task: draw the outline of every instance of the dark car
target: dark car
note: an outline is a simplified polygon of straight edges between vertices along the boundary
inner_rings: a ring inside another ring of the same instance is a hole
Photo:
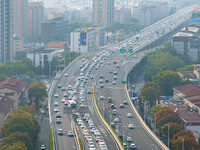
[[[113,104],[112,104],[109,106],[113,109],[115,109],[115,105]]]

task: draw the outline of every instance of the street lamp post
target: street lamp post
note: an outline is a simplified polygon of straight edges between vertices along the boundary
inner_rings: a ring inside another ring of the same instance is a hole
[[[182,150],[184,150],[184,138],[179,137],[179,139],[183,140],[182,141]]]
[[[169,147],[169,136],[170,126],[168,124],[164,124],[168,126],[168,149]]]

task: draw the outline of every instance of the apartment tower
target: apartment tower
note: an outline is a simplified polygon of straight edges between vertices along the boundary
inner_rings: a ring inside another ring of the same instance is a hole
[[[13,5],[14,3],[13,8],[13,34],[17,34],[18,36],[22,36],[24,39],[28,34],[28,0],[13,0]]]
[[[13,0],[1,0],[0,3],[0,37],[0,63],[3,63],[8,62],[13,60],[13,41],[12,43],[13,35]]]
[[[31,2],[33,3],[29,3],[29,8],[28,13],[29,17],[28,32],[30,38],[31,36],[32,40],[36,41],[40,41],[41,39],[41,29],[43,17],[43,2]]]
[[[93,25],[95,26],[99,26],[108,27],[113,25],[114,23],[114,0],[93,0]]]

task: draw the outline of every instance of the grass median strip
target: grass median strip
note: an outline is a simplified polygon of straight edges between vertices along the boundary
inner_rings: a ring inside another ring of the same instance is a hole
[[[80,149],[83,150],[84,150],[82,141],[80,137],[78,137],[79,142],[80,146]]]
[[[52,129],[49,129],[49,138],[50,146],[50,150],[53,150],[53,142]]]

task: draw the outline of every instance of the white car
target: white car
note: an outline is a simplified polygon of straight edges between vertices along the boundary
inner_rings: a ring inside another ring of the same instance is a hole
[[[58,93],[55,93],[54,98],[58,98],[59,97]]]
[[[58,106],[58,102],[56,100],[54,103],[54,106]]]
[[[136,149],[136,147],[135,143],[131,143],[130,145],[130,149]]]
[[[65,72],[64,77],[68,77],[68,74],[66,73]]]
[[[64,103],[66,102],[65,98],[62,98],[61,102],[62,100],[62,103]]]
[[[134,128],[133,124],[129,124],[128,127],[129,129],[133,129]]]
[[[128,113],[127,116],[128,118],[132,118],[132,114],[130,113]]]
[[[59,112],[59,109],[58,108],[54,108],[54,112]]]
[[[128,142],[132,142],[132,138],[131,137],[127,137],[126,140]]]

